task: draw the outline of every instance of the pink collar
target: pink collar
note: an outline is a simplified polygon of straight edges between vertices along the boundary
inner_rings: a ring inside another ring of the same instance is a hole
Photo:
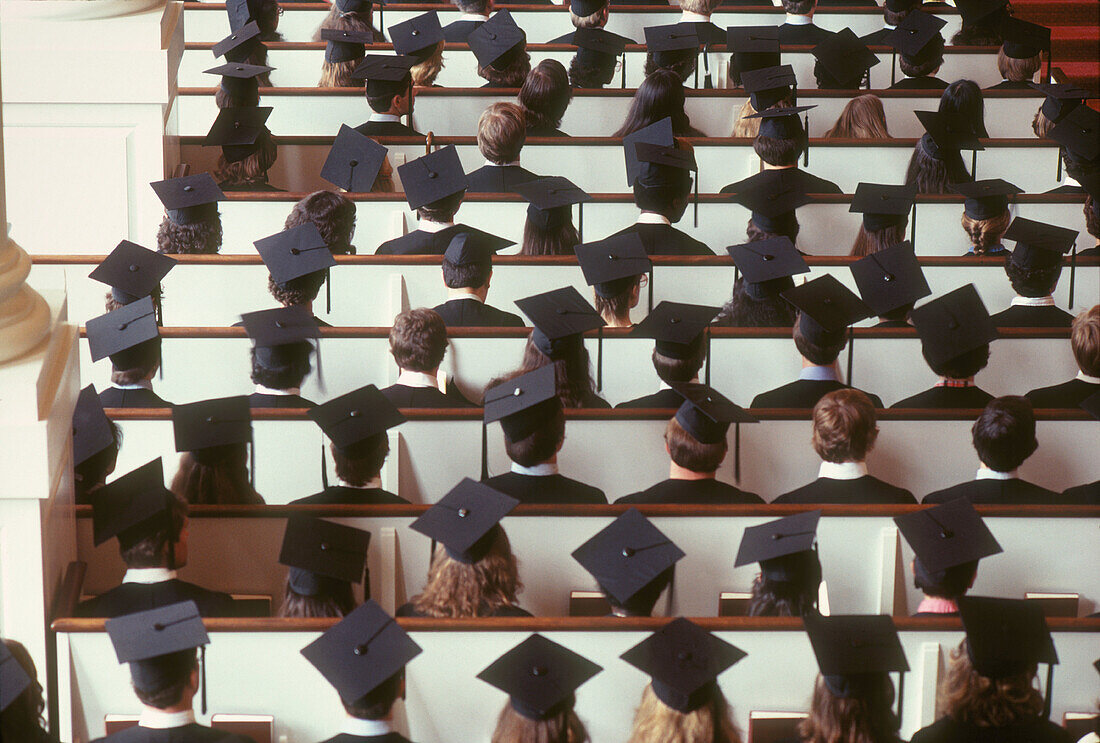
[[[958,613],[958,606],[956,601],[938,597],[930,597],[926,596],[920,603],[917,609],[917,613],[949,614],[954,613]]]

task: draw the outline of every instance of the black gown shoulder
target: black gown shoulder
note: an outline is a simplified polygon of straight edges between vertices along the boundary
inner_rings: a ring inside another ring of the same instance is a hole
[[[926,504],[936,504],[964,498],[975,504],[1043,504],[1050,505],[1066,503],[1062,495],[1020,479],[999,480],[991,479],[975,479],[926,495],[922,502]]]
[[[655,393],[621,403],[615,406],[617,408],[679,408],[684,399],[673,389],[662,389]]]
[[[1071,314],[1053,305],[1036,307],[1026,306],[1012,306],[991,316],[995,327],[1070,327],[1074,318]]]
[[[96,740],[96,743],[253,743],[251,739],[243,736],[202,726],[192,722],[192,724],[176,728],[158,729],[135,726]]]
[[[613,236],[618,236],[629,233],[635,233],[639,235],[648,255],[714,255],[713,251],[703,243],[670,225],[658,224],[642,224],[636,223],[616,232]]]
[[[817,503],[838,504],[916,504],[916,499],[910,491],[890,484],[869,475],[849,480],[827,478],[819,478],[801,487],[777,497],[773,502],[779,504],[813,504]]]
[[[527,128],[526,136],[529,138],[536,137],[568,137],[568,134],[556,128],[548,126],[536,126]]]
[[[255,392],[249,395],[249,400],[250,408],[314,408],[316,404],[298,395],[274,395]]]
[[[135,389],[123,389],[111,386],[99,393],[99,399],[102,406],[106,408],[124,408],[128,407],[137,408],[157,408],[172,407],[172,404],[164,400],[154,392],[143,388]]]
[[[412,743],[408,739],[396,732],[392,732],[379,736],[360,736],[343,733],[321,742],[324,743]]]
[[[368,121],[354,128],[356,131],[368,136],[411,136],[422,137],[423,135],[410,127],[400,122],[386,121]]]
[[[1035,408],[1077,408],[1084,400],[1100,390],[1100,385],[1090,383],[1080,379],[1072,379],[1063,383],[1046,387],[1034,389],[1025,394]]]
[[[461,395],[457,390],[453,390],[446,394],[437,389],[425,387],[412,387],[404,385],[395,384],[380,390],[382,394],[394,405],[399,408],[441,408],[474,407],[472,403]]]
[[[844,384],[838,381],[826,380],[797,380],[769,391],[758,394],[751,403],[752,408],[813,408],[824,395],[835,390],[847,388]],[[875,408],[883,407],[881,399],[876,395],[866,392]]]
[[[915,732],[910,743],[1073,743],[1070,735],[1065,729],[1047,720],[1038,719],[1026,723],[1003,727],[980,727],[958,722],[949,717],[944,717],[932,724]]]
[[[485,165],[467,174],[467,193],[511,193],[517,185],[539,178],[538,175],[520,166],[514,165],[497,166],[493,165]]]
[[[340,504],[355,505],[406,504],[410,501],[381,488],[357,488],[339,485],[333,485],[318,493],[292,501],[290,505],[336,505]]]
[[[690,504],[760,504],[765,503],[761,497],[753,493],[741,490],[732,485],[715,479],[695,480],[683,480],[667,479],[652,486],[646,490],[619,498],[615,503],[636,504],[663,503]]]
[[[433,308],[436,313],[440,315],[447,327],[524,327],[524,321],[519,316],[480,302],[475,299],[453,299]]]
[[[890,86],[889,89],[930,90],[943,90],[947,88],[949,84],[941,79],[935,77],[919,76],[900,80]]]
[[[587,503],[592,504],[607,504],[607,498],[602,490],[559,474],[539,476],[508,472],[488,479],[485,484],[524,503],[553,504]]]
[[[443,27],[444,41],[451,43],[465,43],[470,33],[485,22],[484,21],[464,20],[457,20]]]
[[[1089,505],[1100,505],[1100,480],[1094,482],[1072,487],[1065,490],[1062,494],[1062,498],[1063,502]]]
[[[240,611],[232,597],[228,594],[203,588],[197,585],[176,579],[152,584],[124,583],[99,595],[78,604],[75,611],[76,617],[99,617],[110,618],[169,605],[189,600],[194,601],[203,617],[234,617],[240,615]]]
[[[889,407],[893,408],[940,409],[981,409],[992,400],[993,396],[977,387],[972,386],[959,388],[951,387],[935,387],[897,402]]]
[[[487,616],[496,617],[532,617],[533,615],[520,607],[514,605],[502,606]],[[396,617],[427,617],[428,615],[417,611],[411,601],[399,607],[395,613]]]

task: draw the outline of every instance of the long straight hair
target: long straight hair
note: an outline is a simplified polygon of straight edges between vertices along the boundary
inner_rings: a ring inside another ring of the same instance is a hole
[[[673,135],[681,137],[700,137],[706,134],[693,127],[685,110],[685,94],[683,84],[676,74],[666,69],[659,69],[648,76],[637,90],[623,124],[612,136],[623,137],[667,117],[672,119]]]

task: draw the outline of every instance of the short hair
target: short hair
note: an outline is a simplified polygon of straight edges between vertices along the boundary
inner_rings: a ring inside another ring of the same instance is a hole
[[[1034,76],[1042,67],[1042,59],[1041,54],[1021,59],[1009,57],[1002,46],[997,53],[997,68],[1003,79],[1014,82],[1024,82],[1031,81]]]
[[[215,212],[210,218],[190,224],[177,224],[166,216],[162,220],[158,228],[156,239],[158,252],[166,254],[217,254],[222,244],[223,234],[220,213]]]
[[[1000,215],[983,219],[975,219],[963,212],[961,219],[962,226],[969,238],[973,252],[981,254],[1000,245],[1001,241],[1011,222],[1011,216],[1007,208]]]
[[[919,557],[914,557],[914,586],[929,596],[952,600],[956,600],[965,595],[975,578],[978,567],[978,560],[971,561],[934,572],[927,570]]]
[[[250,349],[251,370],[251,379],[253,383],[270,389],[283,390],[294,388],[300,388],[303,381],[311,371],[310,354],[313,347],[307,342],[300,342],[295,344],[297,352],[281,353],[279,359],[287,363],[269,366],[264,364],[258,359],[256,346]]]
[[[797,237],[801,230],[795,213],[791,212],[788,218],[783,218],[768,226],[776,228],[777,232],[765,231],[750,217],[746,225],[746,242],[755,242],[784,236],[790,239],[792,243],[797,241]]]
[[[704,443],[699,441],[681,426],[675,417],[668,422],[664,436],[671,460],[677,465],[693,472],[704,473],[716,472],[728,452],[728,444],[725,438],[716,443]]]
[[[524,80],[518,97],[518,101],[523,110],[527,128],[558,128],[573,95],[566,68],[556,60],[548,59],[542,61],[528,72]]]
[[[497,102],[486,108],[479,117],[477,139],[479,151],[488,160],[498,165],[504,165],[517,159],[524,144],[526,135],[526,125],[523,109],[516,104],[508,102]]]
[[[798,15],[806,15],[817,6],[817,0],[782,0],[782,6],[787,13]]]
[[[400,95],[408,95],[408,88],[385,93],[380,95],[372,95],[367,91],[366,96],[367,102],[371,109],[377,113],[385,113],[392,108],[394,98]]]
[[[161,363],[161,339],[159,336],[138,344],[128,349],[122,354],[117,355],[112,361],[111,383],[118,385],[126,385],[135,384],[150,377]],[[117,366],[116,363],[125,363],[124,367]]]
[[[379,720],[388,716],[399,694],[404,676],[404,667],[402,669],[384,681],[364,696],[351,702],[345,700],[341,700],[347,714],[357,719]]]
[[[625,601],[618,601],[604,586],[600,585],[601,590],[611,607],[620,610],[629,616],[651,616],[654,608],[661,594],[671,582],[674,575],[674,566],[666,569]]]
[[[284,228],[288,229],[310,223],[317,228],[329,249],[334,255],[355,254],[356,250],[352,243],[356,222],[356,206],[348,197],[343,194],[328,190],[319,190],[308,195],[296,203],[285,221]]]
[[[930,43],[938,45],[939,51],[930,58],[924,59],[913,58],[903,54],[898,56],[899,67],[906,76],[912,78],[929,76],[943,65],[943,40],[941,36],[935,36]],[[922,49],[922,57],[927,53],[931,53],[926,49]]]
[[[922,353],[927,363],[933,372],[942,377],[953,379],[967,379],[973,377],[988,364],[990,353],[990,344],[986,343],[946,360],[934,362],[930,359],[922,343]]]
[[[683,0],[680,4],[680,10],[703,15],[710,15],[713,11],[721,2],[721,0]]]
[[[197,653],[194,648],[173,653],[167,658],[162,656],[154,660],[162,670],[162,674],[170,676],[161,687],[153,690],[143,690],[135,684],[133,687],[136,695],[143,705],[163,710],[181,703],[192,672],[198,669]]]
[[[792,337],[796,347],[802,356],[814,364],[820,366],[828,366],[836,361],[847,342],[846,335],[842,336],[838,343],[827,345],[821,345],[811,340],[803,334],[800,325],[800,314],[793,324]]]
[[[490,4],[490,0],[452,0],[455,6],[465,13],[476,14],[484,14],[488,12]]]
[[[991,469],[1000,472],[1009,472],[1016,469],[1037,449],[1036,426],[1032,405],[1025,396],[1003,396],[990,401],[972,427],[972,442],[981,462]]]
[[[1100,305],[1095,305],[1089,309],[1081,312],[1074,318],[1071,328],[1071,345],[1074,357],[1078,366],[1083,373],[1090,376],[1100,376]]]
[[[444,256],[442,263],[442,269],[444,284],[449,288],[455,289],[462,288],[477,288],[483,286],[489,281],[492,271],[492,261],[480,261],[459,265],[453,263]]]
[[[641,275],[635,275],[608,282],[614,290],[611,297],[601,296],[598,292],[594,293],[594,306],[601,316],[610,316],[616,318],[629,318],[634,288],[640,286]]]
[[[505,433],[505,448],[507,454],[512,461],[524,467],[530,467],[546,461],[556,454],[564,440],[565,430],[565,415],[560,406],[556,406],[556,410],[530,434],[524,438],[514,441]]]
[[[601,8],[586,16],[580,16],[573,12],[570,5],[570,18],[573,26],[578,29],[585,28],[602,28],[607,22],[609,7],[609,2],[604,4]]]
[[[570,84],[574,89],[601,88],[614,80],[615,68],[614,64],[586,62],[578,52],[571,58],[568,70]]]
[[[507,53],[504,58],[497,60],[498,64],[504,61],[505,65],[502,69],[492,64],[477,67],[477,74],[490,84],[486,87],[497,88],[518,88],[522,86],[531,70],[529,53],[525,47],[517,53]]]
[[[315,299],[326,278],[326,271],[322,270],[309,273],[280,284],[269,273],[268,286],[269,292],[276,301],[285,306],[307,305]]]
[[[122,431],[119,425],[113,421],[108,421],[112,440],[111,444],[79,463],[74,463],[74,481],[75,499],[77,504],[91,504],[89,489],[104,483],[109,473],[115,467],[122,440]]]
[[[1056,287],[1062,268],[1062,259],[1056,265],[1028,268],[1022,267],[1014,261],[1010,253],[1005,258],[1005,272],[1014,291],[1022,297],[1042,297],[1052,294]]]
[[[144,538],[136,541],[128,548],[123,549],[120,542],[120,555],[128,568],[138,569],[162,567],[170,563],[168,551],[179,539],[187,517],[188,502],[176,494],[169,494],[168,499],[168,518],[162,521],[153,529],[146,531]]]
[[[661,354],[655,347],[651,357],[654,368],[659,378],[666,384],[688,382],[697,377],[705,359],[706,351],[706,343],[699,342],[684,359],[677,359]]]
[[[813,448],[822,460],[835,463],[864,461],[874,445],[878,432],[874,406],[866,394],[857,389],[845,388],[826,393],[815,405],[812,412],[813,430],[812,440]]]
[[[446,352],[448,339],[446,327],[441,317],[431,309],[423,308],[414,308],[398,314],[395,318],[389,334],[390,351],[399,367],[404,370],[429,373],[438,368],[442,361]]]
[[[330,442],[330,451],[332,455],[336,474],[344,482],[356,487],[361,487],[379,475],[390,450],[388,436],[384,431],[369,436],[348,446],[341,448]]]
[[[903,10],[892,10],[884,4],[883,7],[883,15],[885,24],[891,26],[895,27],[915,8],[907,8]]]
[[[773,166],[790,166],[797,165],[799,157],[802,153],[804,146],[802,140],[786,138],[776,138],[758,134],[753,141],[753,151],[766,163]]]
[[[466,192],[463,190],[423,205],[416,210],[418,219],[442,223],[452,221],[463,202]]]

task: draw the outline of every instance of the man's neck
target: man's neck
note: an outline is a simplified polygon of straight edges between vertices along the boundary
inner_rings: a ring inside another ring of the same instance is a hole
[[[465,287],[459,288],[448,288],[447,295],[448,300],[465,299],[472,299],[481,303],[485,303],[489,286],[485,286],[476,288]]]
[[[342,728],[342,732],[349,735],[366,738],[384,736],[393,732],[392,713],[385,718],[377,720],[372,720],[354,717],[348,715],[345,719]]]
[[[812,10],[807,14],[801,15],[788,13],[786,14],[785,23],[792,25],[811,25],[813,22],[813,12]]]
[[[118,389],[125,389],[134,390],[139,389],[152,390],[152,377],[151,377],[128,384],[113,383],[112,386]]]
[[[192,706],[193,694],[185,693],[179,704],[163,709],[148,706],[144,706],[139,719],[139,726],[152,729],[169,729],[182,727],[195,723],[195,716]]]
[[[693,481],[702,480],[712,480],[716,478],[716,472],[697,472],[678,465],[675,461],[670,461],[669,479]]]
[[[313,299],[305,302],[294,304],[284,304],[284,307],[300,307],[304,309],[309,312],[312,317],[313,312],[312,308],[313,304]]]
[[[419,220],[417,230],[428,233],[435,233],[440,232],[454,226],[454,221],[440,222],[435,221],[425,218]]]
[[[671,220],[663,215],[650,211],[642,210],[638,218],[637,223],[644,224],[660,224],[671,225]]]
[[[602,317],[608,327],[617,328],[628,328],[633,326],[633,323],[630,318],[629,313],[622,317],[615,316],[609,313],[602,315]]]
[[[709,23],[711,20],[711,15],[687,11],[683,11],[679,22],[690,22]]]
[[[435,389],[439,389],[438,373],[438,369],[425,372],[421,372],[409,370],[400,370],[397,383],[404,386]]]
[[[794,169],[798,166],[794,164],[790,165],[773,165],[761,160],[763,170],[773,170]]]
[[[401,113],[392,109],[385,112],[376,112],[371,115],[370,121],[377,122],[399,122]]]
[[[461,21],[477,21],[484,22],[489,20],[488,14],[466,13],[462,13],[457,20]]]

